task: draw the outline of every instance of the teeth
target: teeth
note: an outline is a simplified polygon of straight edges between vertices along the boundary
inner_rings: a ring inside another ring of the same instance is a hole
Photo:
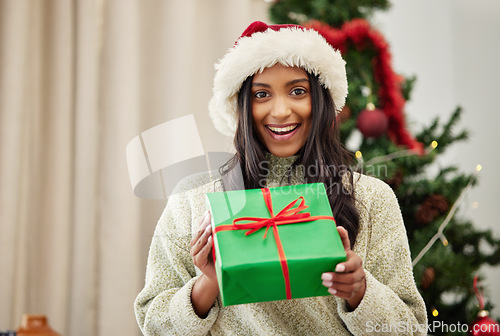
[[[299,125],[295,124],[297,125],[282,127],[274,127],[268,126],[269,129],[274,132],[288,132],[293,130]]]

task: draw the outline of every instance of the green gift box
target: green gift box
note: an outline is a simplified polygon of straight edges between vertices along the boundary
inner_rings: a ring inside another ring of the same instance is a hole
[[[207,197],[212,217],[212,226],[214,234],[214,258],[221,298],[224,306],[247,303],[330,295],[322,284],[321,273],[333,271],[338,263],[346,261],[346,255],[332,215],[331,209],[323,183],[314,183],[281,187],[208,193]]]

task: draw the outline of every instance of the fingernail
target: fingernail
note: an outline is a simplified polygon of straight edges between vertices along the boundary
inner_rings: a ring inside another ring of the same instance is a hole
[[[338,264],[335,269],[336,272],[342,272],[346,269],[345,268],[344,264]]]
[[[321,277],[323,279],[321,280],[329,281],[333,280],[333,275],[329,273],[323,273]]]
[[[329,288],[328,291],[330,293],[333,295],[335,295],[337,292],[337,290],[332,288]]]
[[[322,284],[326,287],[330,287],[334,284],[330,281],[323,281]]]

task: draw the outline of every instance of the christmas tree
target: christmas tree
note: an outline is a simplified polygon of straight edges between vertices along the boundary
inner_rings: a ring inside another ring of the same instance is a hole
[[[413,136],[406,126],[403,104],[410,99],[412,88],[416,78],[403,78],[392,69],[389,47],[382,34],[368,22],[373,11],[389,9],[390,3],[386,0],[275,0],[270,9],[271,20],[275,23],[296,23],[315,29],[321,33],[332,46],[340,50],[347,64],[349,90],[346,105],[337,119],[340,124],[342,143],[348,143],[361,133],[361,139],[355,149],[351,148],[359,169],[366,173],[382,179],[392,187],[398,198],[406,227],[412,255],[416,283],[426,303],[429,323],[439,322],[450,325],[471,325],[475,319],[479,310],[472,283],[482,264],[498,265],[500,261],[500,240],[494,237],[491,232],[478,230],[471,221],[455,215],[463,197],[477,182],[476,176],[481,167],[477,167],[476,172],[469,174],[461,172],[456,166],[438,167],[433,164],[438,156],[454,143],[467,140],[468,134],[466,130],[455,130],[463,111],[459,107],[444,121],[437,117]],[[466,334],[458,330],[434,329],[433,335]],[[491,303],[485,302],[485,309],[492,309]]]

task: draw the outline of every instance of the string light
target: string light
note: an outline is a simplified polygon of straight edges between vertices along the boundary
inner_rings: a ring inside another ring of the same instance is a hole
[[[365,165],[372,165],[380,163],[385,162],[391,161],[397,158],[401,158],[401,157],[417,155],[418,153],[413,150],[409,150],[408,149],[404,150],[398,151],[386,155],[375,157],[366,162],[365,161]],[[437,141],[434,140],[425,150],[424,154],[428,154],[434,150],[438,145]],[[361,156],[361,152],[357,151],[359,152]],[[359,159],[357,155],[356,157]]]
[[[367,109],[371,111],[375,110],[375,105],[371,102],[369,102],[366,107]]]
[[[446,246],[444,247],[448,246],[449,242],[448,241],[444,236],[440,236],[440,240],[442,241],[443,246]]]
[[[439,313],[437,309],[433,309],[432,314],[435,318],[436,317],[440,314]]]
[[[457,210],[458,205],[460,204],[464,197],[471,188],[476,175],[482,170],[482,165],[477,163],[475,174],[470,179],[467,185],[453,205],[447,216],[438,229],[438,232],[435,234],[412,262],[413,268],[432,246],[437,239],[441,240],[444,246],[449,246],[449,241],[444,236],[442,232],[449,223]],[[418,154],[412,150],[402,150],[386,155],[376,157],[364,163],[364,165],[372,165],[378,163],[390,161],[400,157],[415,155]],[[438,143],[435,139],[425,150],[425,154],[429,154],[433,150],[438,147]],[[363,166],[362,154],[359,150],[354,155]],[[476,201],[477,207],[479,205]],[[437,315],[437,310],[435,310],[435,311]]]
[[[448,246],[448,242],[444,236],[443,231],[449,223],[453,217],[458,208],[458,206],[461,202],[465,196],[472,187],[473,182],[478,174],[482,167],[478,164],[476,167],[476,171],[471,177],[466,187],[462,191],[460,195],[455,202],[452,207],[445,219],[440,226],[437,233],[433,236],[427,244],[420,252],[417,256],[412,262],[413,267],[416,265],[432,246],[437,239],[439,238],[442,242],[444,246]]]

